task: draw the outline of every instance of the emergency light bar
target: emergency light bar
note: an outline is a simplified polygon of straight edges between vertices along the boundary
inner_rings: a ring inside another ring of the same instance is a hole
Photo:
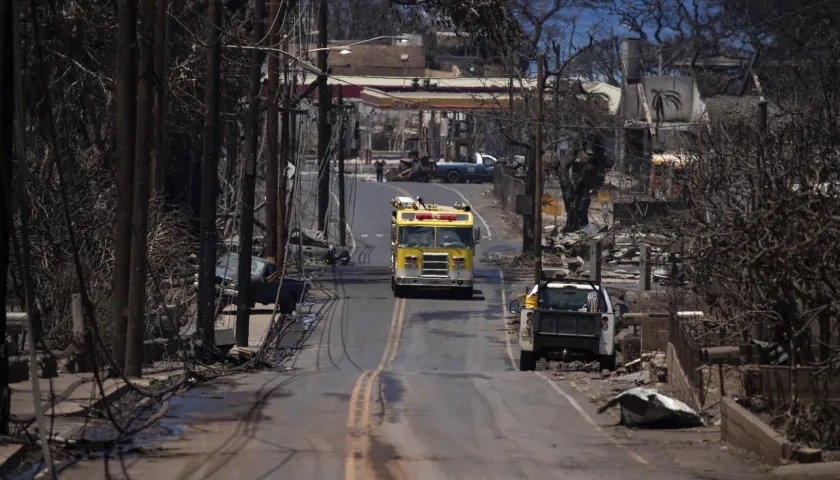
[[[457,220],[457,215],[453,214],[441,214],[421,213],[417,213],[415,217],[416,220],[444,220],[453,221]]]

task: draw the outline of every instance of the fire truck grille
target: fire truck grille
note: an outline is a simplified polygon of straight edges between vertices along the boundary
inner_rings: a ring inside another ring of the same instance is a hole
[[[421,276],[438,277],[448,277],[448,259],[449,255],[446,253],[424,253],[422,259]]]

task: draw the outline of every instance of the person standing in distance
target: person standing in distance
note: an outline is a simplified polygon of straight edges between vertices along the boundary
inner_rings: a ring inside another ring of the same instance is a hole
[[[378,182],[382,182],[383,180],[384,167],[385,163],[383,159],[380,158],[375,161],[376,181]]]

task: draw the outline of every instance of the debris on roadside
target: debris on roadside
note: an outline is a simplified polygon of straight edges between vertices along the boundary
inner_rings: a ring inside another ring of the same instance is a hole
[[[686,404],[680,401],[659,393],[657,390],[644,387],[636,387],[623,391],[597,410],[599,415],[618,404],[621,409],[620,424],[630,427],[661,428],[690,428],[704,426],[703,421],[699,414]]]

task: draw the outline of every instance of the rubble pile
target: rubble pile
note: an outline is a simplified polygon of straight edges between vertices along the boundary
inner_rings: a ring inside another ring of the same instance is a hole
[[[584,278],[589,274],[584,259],[588,259],[590,244],[597,241],[602,244],[602,262],[609,267],[602,271],[602,275],[606,278],[637,280],[640,274],[639,267],[641,260],[641,245],[650,245],[651,263],[655,270],[666,270],[669,259],[665,250],[671,241],[666,235],[626,231],[619,232],[605,231],[597,223],[591,223],[579,231],[567,233],[560,232],[557,226],[547,226],[544,244],[544,264],[559,267]],[[662,275],[668,276],[667,272]]]

